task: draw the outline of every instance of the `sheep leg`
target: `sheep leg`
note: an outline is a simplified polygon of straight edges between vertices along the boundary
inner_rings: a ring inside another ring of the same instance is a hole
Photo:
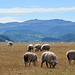
[[[51,65],[50,63],[50,67],[51,69]]]
[[[26,68],[27,64],[25,61],[25,66]]]
[[[43,67],[43,65],[44,61],[41,62],[41,67]]]
[[[31,64],[31,62],[29,62],[29,67]]]
[[[69,61],[69,64],[71,64],[71,60],[67,60]]]
[[[35,60],[33,63],[35,67],[36,65]]]
[[[48,68],[48,62],[46,60],[46,65]]]
[[[55,66],[52,67],[55,68]]]
[[[51,64],[49,62],[50,67],[51,69]]]

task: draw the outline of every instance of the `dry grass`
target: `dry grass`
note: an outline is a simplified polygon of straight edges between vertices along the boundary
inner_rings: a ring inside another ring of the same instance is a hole
[[[45,62],[42,69],[40,66],[41,62],[40,56],[41,58],[41,54],[45,51],[39,52],[41,51],[35,52],[38,56],[39,61],[36,66],[35,68],[32,63],[31,66],[25,67],[23,60],[23,56],[26,51],[27,53],[26,49],[27,51],[27,45],[30,43],[14,43],[14,45],[10,47],[7,46],[6,43],[0,43],[0,75],[75,75],[75,65],[72,63],[70,66],[69,64],[66,57],[66,52],[71,49],[75,49],[75,43],[50,43],[51,47],[50,51],[54,52],[57,56],[57,60],[58,64],[56,65],[55,69],[50,69],[46,67]],[[35,44],[34,42],[33,45]],[[43,44],[42,42],[41,44]]]

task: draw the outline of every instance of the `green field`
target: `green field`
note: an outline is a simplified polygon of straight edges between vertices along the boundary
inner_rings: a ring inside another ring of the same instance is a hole
[[[31,43],[13,43],[15,44],[12,46],[7,46],[7,44],[5,43],[0,43],[0,75],[75,75],[75,66],[73,62],[72,63],[71,65],[69,64],[67,59],[66,56],[66,52],[71,49],[75,49],[75,43],[48,43],[52,46],[51,47],[50,51],[54,52],[57,56],[57,63],[58,63],[55,67],[55,69],[51,69],[46,67],[45,62],[42,68],[41,67],[41,54],[45,51],[40,51],[42,52],[38,51],[38,52],[33,51],[31,52],[35,52],[38,56],[39,61],[35,67],[34,67],[32,63],[30,67],[29,68],[29,64],[26,68],[24,64],[23,57],[24,53],[27,52],[27,45]],[[37,43],[32,43],[34,45]],[[43,44],[45,43],[41,43],[39,44]]]

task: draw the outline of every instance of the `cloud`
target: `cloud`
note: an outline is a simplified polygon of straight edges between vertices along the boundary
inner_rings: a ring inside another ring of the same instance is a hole
[[[24,21],[17,20],[16,17],[4,17],[0,18],[0,23],[12,22],[22,22]]]
[[[16,8],[4,9],[0,9],[0,13],[37,13],[35,12],[40,13],[55,12],[59,12],[63,11],[61,12],[72,11],[73,10],[74,12],[75,8],[75,7],[70,8],[66,8],[62,7],[63,8]]]

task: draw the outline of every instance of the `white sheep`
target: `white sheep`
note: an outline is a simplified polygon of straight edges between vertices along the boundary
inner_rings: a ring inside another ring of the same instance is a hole
[[[50,45],[48,44],[44,44],[44,46],[43,44],[40,50],[40,51],[45,50],[49,50],[50,49]]]
[[[12,46],[13,44],[13,42],[11,41],[6,40],[5,43],[7,43],[7,46]]]
[[[41,48],[41,44],[36,44],[35,43],[34,48],[35,51],[39,51]]]
[[[33,45],[31,44],[30,43],[27,47],[27,51],[29,51],[33,50]]]
[[[37,55],[35,53],[31,52],[26,52],[24,55],[24,62],[26,67],[28,62],[30,67],[31,61],[34,65],[35,67],[36,65],[37,59]]]
[[[49,64],[51,69],[51,65],[54,69],[55,67],[55,66],[57,63],[57,57],[53,52],[47,51],[43,53],[42,52],[41,59],[41,67],[42,67],[44,62],[46,62],[46,66],[48,67],[48,62]]]
[[[69,62],[71,65],[71,61],[74,60],[75,63],[75,50],[70,50],[66,52],[66,55]]]
[[[13,42],[9,41],[8,41],[7,45],[10,46],[14,45],[13,44]]]

